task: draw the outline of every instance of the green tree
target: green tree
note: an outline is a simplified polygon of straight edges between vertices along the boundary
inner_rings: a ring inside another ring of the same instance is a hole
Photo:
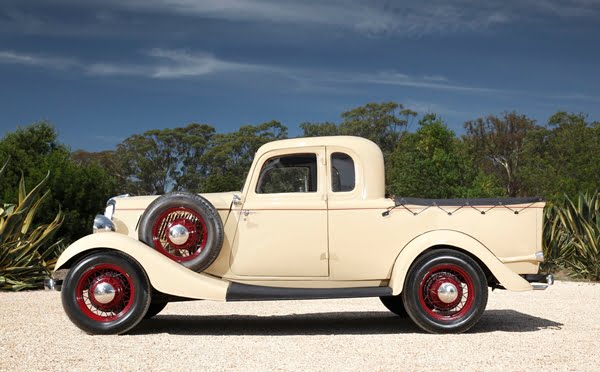
[[[173,190],[188,189],[192,190],[197,188],[206,175],[205,165],[199,161],[210,147],[210,141],[216,131],[210,125],[193,123],[183,128],[169,128],[161,130],[151,130],[139,135],[130,136],[117,146],[115,154],[118,166],[122,170],[120,174],[123,183],[128,192],[140,195],[147,194],[163,194]]]
[[[300,124],[300,128],[304,131],[302,137],[332,136],[339,135],[340,133],[337,124],[332,122],[316,123],[304,122]]]
[[[504,183],[508,196],[516,196],[521,194],[521,184],[520,171],[527,134],[537,128],[535,121],[524,115],[520,115],[513,111],[504,113],[501,117],[491,115],[484,118],[479,118],[472,121],[467,121],[464,125],[467,132],[464,138],[470,149],[474,158],[478,160],[479,165],[486,173],[495,175]]]
[[[255,126],[249,125],[243,126],[236,132],[215,135],[211,146],[201,160],[207,168],[207,176],[201,187],[202,192],[213,192],[237,190],[241,189],[256,152],[261,145],[272,141],[287,138],[287,127],[277,121],[270,121]]]
[[[483,197],[496,196],[502,192],[493,176],[485,175],[474,167],[464,145],[446,125],[434,114],[427,114],[419,122],[419,129],[414,133],[409,133],[402,137],[394,152],[390,155],[388,192],[392,194],[404,196],[432,198],[473,197]]]
[[[339,126],[339,134],[357,136],[369,139],[378,144],[385,156],[389,155],[394,149],[398,141],[406,131],[411,121],[416,117],[417,113],[411,110],[405,108],[402,104],[393,102],[384,102],[382,103],[370,103],[342,113],[342,122]]]
[[[64,221],[58,233],[67,243],[87,234],[90,230],[94,215],[103,209],[107,199],[115,193],[116,184],[114,178],[101,167],[95,164],[77,164],[72,161],[69,149],[57,141],[57,131],[47,122],[41,122],[30,126],[19,128],[7,134],[0,142],[0,161],[11,159],[0,182],[0,191],[2,200],[9,203],[17,203],[17,186],[22,173],[26,184],[36,184],[42,181],[50,171],[50,176],[47,182],[49,193],[43,204],[39,207],[35,222],[52,220],[59,209],[64,212]]]
[[[580,192],[592,191],[597,189],[600,184],[600,126],[596,123],[589,123],[585,115],[562,112],[558,112],[549,118],[548,127],[540,127],[528,134],[524,154],[524,158],[521,175],[523,186],[530,195],[542,195],[552,200],[557,200],[562,198],[564,194],[574,197]]]
[[[383,102],[381,103],[369,103],[365,105],[354,108],[341,114],[342,122],[338,125],[331,122],[317,123],[305,122],[300,124],[304,137],[343,135],[357,136],[369,139],[376,143],[382,150],[386,158],[394,149],[398,141],[409,128],[411,123],[417,116],[416,112],[405,108],[402,104],[394,102]]]

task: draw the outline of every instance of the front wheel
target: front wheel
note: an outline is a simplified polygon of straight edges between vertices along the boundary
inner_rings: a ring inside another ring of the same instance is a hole
[[[63,282],[61,293],[63,307],[67,315],[76,326],[90,334],[118,334],[125,333],[139,323],[147,312],[150,304],[150,286],[147,276],[141,267],[127,256],[116,252],[103,252],[90,255],[75,264],[69,271]]]
[[[151,303],[148,309],[148,310],[144,316],[144,319],[148,319],[152,318],[157,315],[166,307],[168,303],[166,302],[153,303],[155,302]]]
[[[480,266],[469,256],[461,252],[448,249],[437,249],[426,253],[420,257],[413,263],[406,279],[402,296],[404,305],[409,316],[420,328],[432,333],[458,333],[463,332],[475,325],[482,315],[487,304],[488,294],[486,277]]]

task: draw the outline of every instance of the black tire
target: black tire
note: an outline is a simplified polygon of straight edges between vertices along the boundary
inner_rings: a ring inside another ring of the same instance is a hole
[[[95,253],[85,257],[71,267],[62,284],[61,293],[63,307],[68,317],[77,327],[90,334],[121,334],[126,332],[137,325],[147,312],[151,298],[151,288],[147,277],[143,269],[132,259],[128,256],[115,251]],[[100,300],[92,293],[99,284],[107,284],[115,290],[114,298],[107,303],[99,303],[108,299],[106,298]]]
[[[168,303],[166,302],[162,302],[164,303],[151,303],[148,309],[148,310],[144,316],[144,319],[149,319],[157,315],[166,307]]]
[[[139,240],[193,271],[200,272],[209,267],[219,255],[224,239],[224,231],[222,221],[213,205],[206,199],[196,194],[185,192],[173,192],[159,197],[150,204],[140,219]],[[193,231],[183,246],[177,246],[167,237],[169,224],[174,224],[175,220],[191,224],[189,231]]]
[[[404,306],[401,294],[396,296],[385,296],[379,297],[382,303],[388,310],[402,318],[408,318],[408,315]]]
[[[409,316],[420,328],[431,333],[460,333],[466,331],[476,324],[482,315],[487,304],[488,294],[487,283],[485,275],[478,263],[464,253],[449,249],[437,249],[425,253],[414,262],[409,271],[402,294],[403,302]],[[450,292],[443,293],[442,285],[446,287]],[[453,286],[456,294],[451,293]]]

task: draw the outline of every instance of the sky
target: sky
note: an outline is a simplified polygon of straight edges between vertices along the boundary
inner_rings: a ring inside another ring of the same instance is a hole
[[[288,126],[291,137],[300,134],[298,125],[303,122],[339,121],[342,112],[369,102],[396,101],[420,113],[436,112],[455,133],[462,134],[464,121],[515,109],[544,125],[551,114],[559,110],[588,113],[590,120],[600,120],[600,0],[411,1],[297,0],[0,0],[0,135],[39,120],[48,120],[56,126],[60,140],[74,149],[97,151],[111,149],[130,135],[157,128],[180,127],[192,122],[212,124],[219,132],[230,132],[242,125],[277,120]]]

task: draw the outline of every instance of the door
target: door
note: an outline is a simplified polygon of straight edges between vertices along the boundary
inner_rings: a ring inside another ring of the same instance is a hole
[[[283,277],[327,277],[329,273],[328,267],[327,206],[325,186],[325,147],[307,147],[288,151],[279,150],[266,153],[258,161],[252,176],[239,217],[239,224],[234,240],[230,265],[233,273],[244,276]]]

